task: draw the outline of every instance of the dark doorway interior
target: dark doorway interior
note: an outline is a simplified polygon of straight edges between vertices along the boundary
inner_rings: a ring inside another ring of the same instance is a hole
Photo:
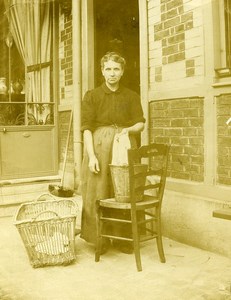
[[[139,54],[139,21],[138,0],[94,0],[95,34],[95,63],[96,67],[95,76],[95,85],[97,86],[101,84],[102,78],[100,67],[100,59],[107,51],[114,51],[118,52],[125,57],[127,64],[124,76],[122,80],[124,85],[133,90],[139,93],[140,91]]]

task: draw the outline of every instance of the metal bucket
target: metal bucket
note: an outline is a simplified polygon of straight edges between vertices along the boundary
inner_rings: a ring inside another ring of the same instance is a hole
[[[129,203],[130,202],[130,198],[129,177],[129,169],[128,165],[121,166],[111,165],[110,166],[112,180],[115,194],[115,198],[117,202],[125,203]],[[142,171],[144,172],[146,171],[148,166],[143,164],[138,164],[136,165],[135,166],[135,173],[138,173]],[[137,187],[143,187],[145,184],[145,178],[141,177],[143,178],[137,179],[136,186]],[[138,196],[137,194],[136,200],[137,202],[142,201],[143,192],[141,192]]]

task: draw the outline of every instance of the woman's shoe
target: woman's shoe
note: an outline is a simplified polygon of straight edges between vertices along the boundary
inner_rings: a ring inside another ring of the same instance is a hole
[[[101,246],[100,255],[101,255],[105,254],[108,250],[111,244],[110,239],[103,239]]]
[[[134,253],[133,252],[133,246],[131,242],[122,241],[116,240],[113,241],[113,246],[118,250],[123,253],[130,254]]]

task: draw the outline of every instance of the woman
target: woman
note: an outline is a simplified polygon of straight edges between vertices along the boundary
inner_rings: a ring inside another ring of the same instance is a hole
[[[120,84],[120,80],[124,73],[125,59],[115,52],[110,52],[101,58],[101,69],[105,82],[99,87],[86,93],[82,103],[82,127],[84,143],[84,153],[82,169],[82,176],[81,189],[83,201],[81,237],[88,242],[95,244],[96,240],[96,220],[95,201],[101,199],[112,197],[114,193],[110,173],[109,164],[111,163],[113,139],[116,133],[123,134],[128,133],[132,144],[134,146],[135,135],[143,130],[145,120],[143,116],[143,112],[138,94],[124,87]],[[108,242],[105,241],[104,247],[108,247]]]

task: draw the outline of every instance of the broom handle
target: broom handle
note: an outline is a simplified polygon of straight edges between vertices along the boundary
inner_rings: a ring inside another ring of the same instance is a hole
[[[64,176],[66,164],[67,158],[68,148],[69,144],[70,136],[72,121],[73,113],[71,109],[71,111],[69,125],[67,139],[66,143],[65,156],[64,154],[63,168],[62,173],[61,186],[63,186]]]

